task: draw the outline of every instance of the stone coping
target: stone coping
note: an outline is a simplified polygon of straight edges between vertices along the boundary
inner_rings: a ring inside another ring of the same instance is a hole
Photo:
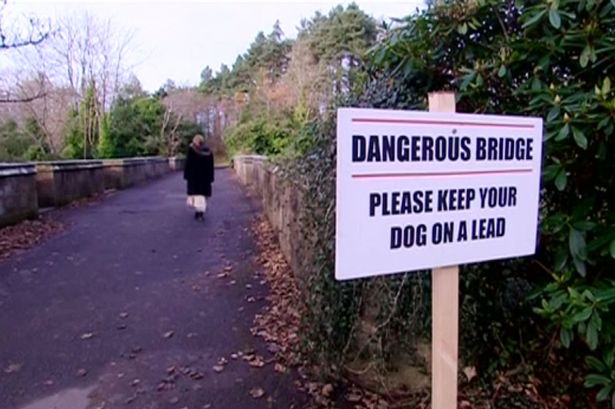
[[[37,172],[56,172],[85,170],[94,169],[98,169],[103,167],[103,162],[100,160],[64,160],[62,161],[38,162],[35,163]]]
[[[107,167],[124,166],[135,166],[142,165],[150,163],[168,163],[169,159],[162,157],[138,157],[136,158],[123,158],[111,159],[103,160],[103,166]]]
[[[32,175],[36,174],[36,165],[33,163],[0,163],[0,177],[4,177],[23,176]]]

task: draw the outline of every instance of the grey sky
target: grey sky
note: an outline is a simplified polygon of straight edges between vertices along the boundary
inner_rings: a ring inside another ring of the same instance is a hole
[[[239,2],[235,1],[220,2],[204,1],[137,1],[121,2],[116,0],[100,1],[37,1],[9,0],[9,5],[13,11],[36,15],[43,18],[86,12],[104,18],[111,18],[114,26],[134,33],[131,61],[134,65],[134,72],[147,90],[154,91],[168,79],[172,79],[179,85],[193,85],[198,83],[201,71],[207,64],[216,71],[221,63],[232,64],[238,54],[246,50],[258,31],[269,32],[275,21],[279,20],[286,37],[294,37],[301,19],[311,17],[317,9],[325,13],[337,4],[348,4],[348,1],[280,1],[276,2],[248,1]],[[403,16],[414,12],[423,0],[391,1],[355,1],[364,11],[379,19]]]

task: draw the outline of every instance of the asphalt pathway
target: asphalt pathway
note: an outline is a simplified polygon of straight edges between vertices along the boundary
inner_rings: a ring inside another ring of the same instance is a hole
[[[103,409],[126,408],[149,409],[284,408],[301,407],[301,396],[294,388],[292,375],[275,372],[266,345],[249,333],[254,316],[263,307],[267,289],[254,262],[256,248],[250,233],[250,221],[259,211],[258,206],[247,198],[230,170],[218,170],[212,200],[204,222],[196,222],[185,205],[184,186],[180,174],[174,174],[146,185],[115,193],[93,205],[56,211],[54,215],[67,226],[65,231],[36,247],[0,263],[0,409]],[[240,357],[243,353],[262,355],[267,363],[262,367],[253,367]]]

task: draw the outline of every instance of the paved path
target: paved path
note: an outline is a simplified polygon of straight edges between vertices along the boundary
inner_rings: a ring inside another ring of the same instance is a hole
[[[214,188],[214,197],[204,223],[195,222],[185,205],[184,188],[180,175],[176,174],[144,186],[115,193],[96,205],[58,211],[57,215],[67,226],[66,231],[32,250],[0,263],[0,409],[176,408],[181,409],[225,408],[232,409],[301,407],[301,396],[294,390],[292,376],[276,373],[270,364],[262,368],[252,368],[244,361],[231,359],[232,353],[254,349],[267,358],[266,346],[249,331],[254,316],[264,304],[266,289],[255,271],[253,260],[255,249],[249,230],[250,220],[259,209],[245,197],[230,170],[219,170]],[[221,357],[229,360],[220,374],[212,370]],[[256,400],[248,392],[253,388],[262,388],[266,395]],[[229,278],[217,278],[227,265],[233,265]],[[247,302],[248,297],[255,297],[256,302]]]

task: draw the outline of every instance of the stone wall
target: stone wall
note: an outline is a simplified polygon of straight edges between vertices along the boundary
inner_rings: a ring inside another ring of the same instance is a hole
[[[80,160],[9,164],[0,162],[0,227],[18,222],[24,219],[37,217],[39,208],[65,205],[76,200],[101,194],[107,189],[122,189],[160,177],[172,171],[183,170],[184,159],[178,158],[148,157],[149,158],[131,158],[107,160]]]
[[[263,211],[276,233],[279,241],[282,252],[293,271],[300,276],[306,271],[303,261],[307,259],[306,254],[308,247],[305,241],[305,236],[301,230],[299,221],[301,217],[302,207],[302,192],[298,187],[280,175],[277,168],[268,163],[266,157],[260,156],[236,156],[233,161],[234,168],[241,183],[245,185],[262,200]]]
[[[169,161],[169,166],[172,171],[179,171],[184,169],[185,163],[185,158],[182,158],[172,157],[168,159]]]
[[[107,160],[103,161],[104,173],[104,183],[106,189],[122,189],[142,183],[146,181],[160,177],[168,173],[176,167],[176,158],[150,157],[152,158],[130,158]]]
[[[36,163],[36,176],[39,207],[43,207],[62,206],[79,199],[95,196],[103,193],[105,189],[103,165],[103,162],[99,160],[74,160],[69,161],[40,162]]]
[[[38,208],[36,184],[35,178],[36,172],[34,164],[12,164],[0,163],[0,227],[12,224],[28,218],[36,218],[38,215]]]

